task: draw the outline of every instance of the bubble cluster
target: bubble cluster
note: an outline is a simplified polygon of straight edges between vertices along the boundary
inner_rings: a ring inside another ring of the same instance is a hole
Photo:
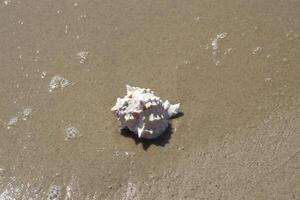
[[[224,39],[227,35],[227,33],[223,32],[225,33],[221,33],[217,35],[215,39],[213,39],[211,44],[213,49],[213,50],[217,50],[218,48],[218,43],[220,39]]]
[[[67,80],[67,79],[60,75],[55,75],[51,80],[49,84],[49,92],[53,92],[55,90],[64,88],[70,85],[71,83],[71,81]]]
[[[216,64],[214,65],[219,65],[220,63],[221,62],[217,59],[219,50],[219,42],[220,40],[225,38],[227,37],[227,33],[223,32],[224,33],[217,34],[216,38],[213,39],[211,43],[212,49],[212,56],[213,62]]]
[[[10,126],[15,126],[16,125],[18,121],[18,117],[16,116],[14,117],[12,117],[7,124],[8,128],[12,127]]]
[[[65,139],[66,141],[74,139],[80,136],[80,132],[77,128],[73,126],[68,126],[70,127],[65,128]]]
[[[47,196],[47,200],[61,200],[62,198],[62,188],[59,186],[55,185],[51,185],[48,191]]]
[[[17,125],[17,124],[20,120],[25,121],[31,117],[32,112],[32,108],[26,108],[24,109],[20,112],[19,112],[13,117],[9,120],[7,124],[7,128],[10,129],[12,127]]]
[[[32,112],[32,109],[30,108],[25,108],[22,112],[21,114],[22,118],[24,121],[28,119],[30,116]]]
[[[79,62],[82,64],[86,61],[89,54],[90,53],[86,51],[82,51],[76,54],[79,58]]]
[[[258,46],[252,51],[252,54],[258,54],[262,51],[262,47]]]

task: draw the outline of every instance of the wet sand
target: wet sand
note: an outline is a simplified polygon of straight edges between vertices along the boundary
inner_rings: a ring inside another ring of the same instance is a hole
[[[159,199],[300,199],[300,53],[300,2],[295,0],[277,1],[247,1],[241,0],[219,1],[212,0],[192,1],[94,1],[83,0],[51,1],[27,1],[7,0],[0,3],[0,81],[0,200],[23,199],[120,199],[124,200]],[[157,95],[174,103],[181,102],[183,115],[172,120],[172,126],[160,140],[149,142],[141,141],[131,137],[126,132],[120,133],[119,125],[110,111],[117,97],[124,95],[126,84],[153,89]],[[56,75],[62,76],[67,84],[58,83],[51,89],[49,85]]]

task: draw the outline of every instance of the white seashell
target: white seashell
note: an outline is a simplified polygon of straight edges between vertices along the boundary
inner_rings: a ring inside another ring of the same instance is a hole
[[[117,118],[121,123],[121,128],[127,128],[131,131],[138,135],[139,138],[154,139],[161,135],[166,129],[169,125],[169,119],[174,115],[178,114],[179,110],[180,104],[176,104],[172,105],[167,101],[163,102],[160,98],[154,95],[154,92],[149,89],[134,87],[127,85],[127,95],[122,98],[118,98],[116,103],[111,110]]]

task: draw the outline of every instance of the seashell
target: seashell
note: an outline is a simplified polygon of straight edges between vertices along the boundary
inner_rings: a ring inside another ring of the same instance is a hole
[[[167,100],[163,102],[160,98],[154,95],[154,92],[149,89],[134,87],[127,85],[127,95],[122,98],[117,98],[117,103],[110,109],[115,115],[117,119],[121,122],[121,128],[127,128],[134,133],[138,135],[139,138],[154,139],[158,137],[166,130],[169,125],[169,119],[179,113],[180,104],[172,104]]]

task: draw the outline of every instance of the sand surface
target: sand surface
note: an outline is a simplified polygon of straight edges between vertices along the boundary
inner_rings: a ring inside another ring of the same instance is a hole
[[[0,200],[25,199],[88,200],[105,199],[109,200],[188,199],[226,199],[230,200],[257,199],[300,199],[300,0],[217,0],[163,0],[159,1],[139,0],[5,0],[1,0],[0,6]],[[172,121],[172,126],[160,140],[149,142],[136,140],[126,133],[120,134],[119,125],[110,111],[117,97],[124,95],[126,84],[151,88],[157,95],[174,103],[181,102],[183,114]]]

